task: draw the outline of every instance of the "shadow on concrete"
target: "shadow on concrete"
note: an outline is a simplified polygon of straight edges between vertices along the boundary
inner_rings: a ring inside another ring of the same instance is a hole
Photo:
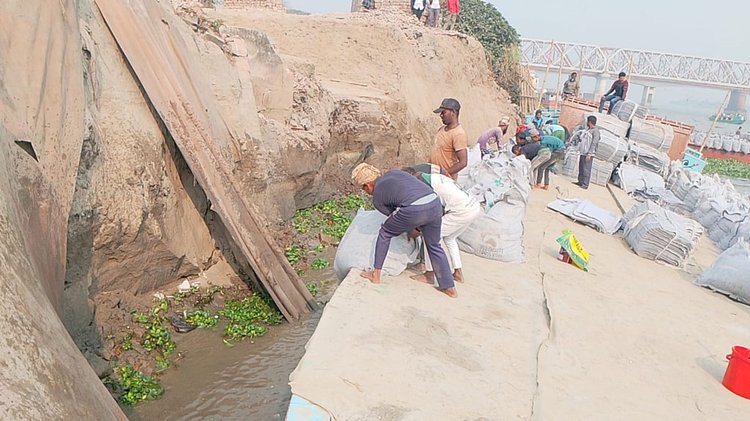
[[[726,363],[718,361],[712,357],[699,357],[695,360],[697,365],[717,380],[717,382],[721,383],[723,379],[726,368]]]

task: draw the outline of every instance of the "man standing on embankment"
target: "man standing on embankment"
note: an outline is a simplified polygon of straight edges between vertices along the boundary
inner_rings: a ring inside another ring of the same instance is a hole
[[[578,181],[573,183],[584,189],[588,188],[590,180],[594,157],[596,153],[600,139],[600,132],[596,126],[597,118],[592,115],[587,118],[587,129],[576,132],[572,139],[572,143],[578,143],[580,156],[579,159],[579,168]]]
[[[445,20],[444,28],[448,30],[453,30],[458,19],[460,11],[460,5],[459,0],[447,0],[447,16]]]
[[[446,171],[447,174],[455,180],[459,171],[467,166],[468,158],[467,152],[468,142],[468,136],[459,122],[460,104],[456,99],[450,98],[446,98],[434,112],[439,115],[444,126],[438,130],[430,157],[429,163],[436,164]]]

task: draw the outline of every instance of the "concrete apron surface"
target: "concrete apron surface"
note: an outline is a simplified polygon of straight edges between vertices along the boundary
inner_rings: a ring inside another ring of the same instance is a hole
[[[421,420],[494,419],[697,419],[745,420],[750,412],[750,401],[731,393],[720,384],[732,345],[750,345],[750,308],[692,284],[693,277],[713,261],[719,252],[705,235],[684,270],[648,261],[634,254],[619,234],[609,237],[544,208],[558,196],[588,199],[610,211],[619,212],[616,201],[606,188],[592,185],[586,192],[560,177],[554,179],[557,189],[532,192],[525,225],[526,262],[518,264],[507,264],[463,254],[466,284],[458,284],[459,299],[450,299],[429,286],[409,279],[409,271],[374,286],[353,271],[343,282],[326,309],[291,380],[294,419],[326,419],[312,405],[341,420],[378,419]],[[571,228],[591,255],[589,274],[558,261],[555,238],[566,228]],[[630,198],[614,193],[627,210]]]

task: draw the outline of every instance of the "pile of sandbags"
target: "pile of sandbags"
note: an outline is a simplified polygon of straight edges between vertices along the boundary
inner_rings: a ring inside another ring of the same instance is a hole
[[[593,160],[590,182],[601,186],[606,186],[614,170],[614,166],[612,162],[603,161],[594,157]],[[576,148],[567,148],[562,169],[563,175],[574,178],[578,178],[578,171],[580,154]]]
[[[681,168],[679,163],[675,162],[670,169],[670,174],[667,180],[667,188],[683,201],[686,209],[691,213],[692,218],[701,223],[707,230],[710,238],[723,250],[732,246],[741,239],[750,239],[750,198],[739,193],[730,182],[721,180],[718,176],[708,176]]]
[[[633,193],[640,190],[665,188],[665,183],[663,178],[657,174],[639,167],[631,163],[626,162],[619,166],[617,171],[620,181],[620,187],[627,193]]]
[[[671,162],[667,154],[645,145],[640,145],[630,141],[628,156],[628,161],[638,166],[647,170],[663,176],[667,174],[670,162]]]
[[[624,216],[625,221],[624,236],[626,241],[639,256],[652,260],[669,264],[674,266],[681,267],[691,254],[703,232],[702,226],[695,221],[665,209],[650,201],[646,201],[633,206]]]
[[[467,182],[468,176],[468,170],[477,163],[482,160],[480,146],[478,143],[467,149],[467,166],[458,172],[457,177],[456,183],[460,186],[464,186]],[[440,168],[435,168],[438,170]]]
[[[524,230],[523,222],[526,214],[526,202],[505,198],[488,209],[486,213],[475,219],[473,223],[459,236],[458,241],[459,247],[462,251],[493,260],[505,262],[520,262],[524,260],[523,238]]]
[[[595,228],[599,231],[608,234],[613,234],[621,228],[622,222],[622,218],[618,215],[598,207],[588,200],[574,199],[558,199],[546,205],[548,208],[567,216],[573,220]]]
[[[750,305],[750,244],[744,240],[740,240],[734,245],[723,252],[712,265],[701,274],[696,283],[702,286],[707,287]]]
[[[468,175],[461,185],[468,194],[490,207],[495,203],[506,198],[526,203],[530,190],[529,180],[530,162],[523,155],[511,158],[505,154],[500,154],[495,157],[478,161],[468,169]]]
[[[696,209],[699,202],[702,201],[707,191],[717,188],[721,182],[718,176],[710,177],[697,172],[683,169],[680,162],[674,162],[670,167],[670,173],[666,180],[667,188],[673,192],[680,200],[682,200],[691,212]]]
[[[722,185],[707,191],[692,213],[693,218],[707,228],[709,236],[717,245],[720,249],[724,250],[730,247],[746,234],[745,228],[750,224],[750,201],[736,192],[731,184],[727,182]]]
[[[634,118],[631,124],[629,136],[630,140],[638,143],[647,145],[661,151],[668,151],[671,145],[674,137],[674,132],[672,127],[658,122],[638,118]]]
[[[524,228],[523,221],[525,217],[530,187],[528,182],[530,163],[524,156],[509,158],[505,153],[492,158],[483,160],[470,167],[464,187],[466,192],[484,204],[485,213],[476,219],[458,238],[460,250],[485,258],[507,262],[519,262],[524,260],[523,240]]]
[[[721,142],[719,146],[718,142],[714,144],[715,149],[720,149],[726,152],[743,153],[750,153],[750,142],[741,138],[737,136],[731,136],[722,135],[720,138]]]
[[[661,206],[680,214],[690,214],[683,202],[667,189],[663,178],[659,175],[634,165],[626,162],[621,165],[617,170],[617,179],[621,188],[627,193],[631,194],[637,198],[654,201]]]
[[[617,102],[613,108],[611,114],[616,116],[622,121],[630,123],[633,118],[645,119],[649,110],[633,101],[627,100],[623,100]]]
[[[600,160],[609,162],[615,164],[621,163],[628,152],[628,142],[622,137],[618,137],[607,131],[601,129],[600,134],[600,139],[595,157]]]
[[[712,149],[722,150],[726,152],[731,152],[749,154],[750,152],[750,140],[734,135],[729,135],[713,133],[706,142],[706,147]],[[705,137],[705,133],[699,132],[694,132],[691,136],[690,143],[696,145],[702,145],[703,141]]]
[[[345,278],[351,269],[371,270],[374,262],[375,247],[380,227],[387,217],[378,211],[369,211],[360,209],[348,228],[339,245],[334,260],[334,270],[339,282]],[[405,234],[391,239],[389,250],[382,269],[382,274],[388,276],[396,276],[402,273],[407,266],[416,262],[419,252],[419,247],[416,240],[409,240]]]
[[[606,131],[620,138],[626,138],[630,124],[614,116],[596,112],[590,112],[584,114],[581,126],[586,127],[586,122],[589,116],[594,116],[597,120],[596,126],[602,131]]]

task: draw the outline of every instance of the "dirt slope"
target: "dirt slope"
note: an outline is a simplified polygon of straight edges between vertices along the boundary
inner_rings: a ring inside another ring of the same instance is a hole
[[[418,143],[429,142],[440,121],[431,112],[443,97],[456,97],[462,104],[461,120],[471,140],[475,140],[484,130],[495,124],[501,115],[513,113],[508,96],[497,88],[487,64],[482,47],[476,40],[455,32],[432,30],[416,24],[411,17],[394,14],[315,15],[311,16],[285,15],[260,10],[250,11],[210,11],[209,16],[221,20],[225,25],[252,28],[264,32],[284,61],[290,63],[300,62],[312,65],[317,79],[335,97],[344,97],[403,103],[406,109],[403,116],[410,120],[410,130],[402,134],[403,141],[415,136]]]
[[[31,350],[5,342],[14,365],[30,373],[44,369],[61,379],[85,378],[85,385],[66,394],[50,395],[54,381],[42,375],[31,382],[40,386],[24,395],[35,401],[51,399],[49,406],[37,408],[40,415],[75,414],[93,409],[117,417],[117,411],[79,355],[54,314],[56,310],[81,349],[93,360],[107,365],[95,355],[109,320],[102,302],[124,304],[133,296],[148,300],[153,291],[182,278],[197,275],[225,259],[235,272],[227,275],[253,282],[251,271],[236,261],[230,244],[209,203],[121,53],[93,0],[56,2],[10,2],[0,9],[0,158],[5,175],[0,193],[0,227],[3,231],[3,273],[10,283],[2,313],[9,324],[20,314],[36,344],[50,364],[66,363],[53,369],[31,364],[39,357]],[[271,12],[224,11],[219,14],[193,9],[180,11],[180,19],[168,20],[184,38],[185,59],[201,71],[201,100],[212,96],[211,124],[224,126],[229,136],[211,140],[247,198],[272,227],[283,223],[294,211],[354,186],[348,181],[350,169],[364,158],[385,168],[424,161],[440,120],[431,112],[443,97],[454,96],[463,102],[462,121],[471,139],[512,110],[505,94],[495,86],[479,43],[454,33],[426,30],[397,15],[295,16]],[[29,140],[39,161],[15,144],[14,140]],[[18,407],[28,407],[7,392],[0,397]],[[71,409],[56,398],[79,405]],[[143,25],[164,25],[162,20]]]

